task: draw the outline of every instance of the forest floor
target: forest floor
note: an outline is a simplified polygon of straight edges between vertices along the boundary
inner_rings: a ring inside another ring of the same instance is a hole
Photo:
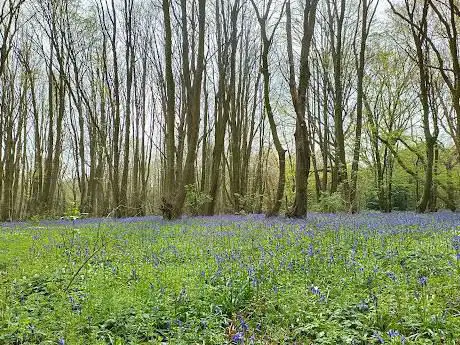
[[[135,218],[120,220],[85,219],[73,221],[3,224],[0,230],[0,344],[296,344],[456,344],[460,338],[460,214],[440,212],[435,214],[395,213],[386,215],[377,213],[354,215],[311,214],[305,219],[266,218],[262,215],[185,218],[174,222],[164,222],[158,217]]]

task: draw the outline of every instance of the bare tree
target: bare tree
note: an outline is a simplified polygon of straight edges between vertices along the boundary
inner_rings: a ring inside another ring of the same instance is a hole
[[[175,177],[175,92],[175,85],[172,62],[172,32],[171,27],[170,4],[170,0],[163,0],[162,4],[164,25],[165,41],[164,47],[165,65],[166,93],[165,130],[166,156],[166,165],[163,202],[162,209],[164,215],[168,218],[173,218],[173,204]]]
[[[361,28],[360,32],[359,53],[354,46],[355,55],[357,58],[357,95],[356,118],[356,125],[351,174],[350,199],[349,201],[352,213],[354,213],[358,210],[357,193],[358,172],[361,147],[361,139],[363,120],[364,80],[366,57],[366,43],[369,33],[371,24],[377,8],[379,1],[367,0],[360,0],[361,16]]]
[[[182,18],[182,40],[183,76],[185,81],[186,97],[187,149],[187,153],[181,181],[179,181],[178,190],[174,201],[172,218],[177,218],[182,214],[187,191],[186,187],[195,183],[195,167],[197,155],[197,148],[201,115],[201,99],[203,72],[205,67],[205,44],[206,0],[198,0],[198,42],[197,57],[195,62],[192,66],[193,72],[193,77],[190,70],[188,33],[187,24],[187,11],[186,0],[181,0]]]
[[[270,16],[272,1],[270,0],[265,7],[262,15],[259,10],[259,9],[254,0],[251,0],[259,22],[262,45],[261,61],[262,60],[261,72],[264,78],[264,106],[269,122],[275,148],[278,154],[279,172],[277,191],[274,203],[272,209],[268,211],[268,215],[278,215],[284,195],[285,181],[285,168],[286,164],[285,155],[286,151],[283,147],[279,138],[279,137],[272,107],[270,100],[270,82],[269,59],[269,54],[270,50],[276,30],[281,20],[286,1],[283,2],[282,9],[279,17],[270,33],[267,32],[267,22]]]

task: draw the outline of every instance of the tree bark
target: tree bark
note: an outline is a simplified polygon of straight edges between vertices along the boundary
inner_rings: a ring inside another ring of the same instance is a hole
[[[295,200],[294,204],[288,215],[292,217],[302,217],[306,215],[307,209],[307,189],[308,177],[310,169],[310,147],[305,118],[306,106],[306,93],[309,83],[310,72],[309,69],[309,56],[312,39],[314,34],[314,30],[316,18],[316,11],[318,0],[307,0],[304,8],[303,17],[303,35],[301,45],[301,51],[299,73],[299,84],[297,85],[295,74],[295,69],[292,44],[293,45],[291,29],[291,17],[290,0],[287,0],[286,9],[286,14],[287,18],[286,23],[288,56],[289,64],[289,81],[291,96],[296,116],[295,142],[296,148]]]

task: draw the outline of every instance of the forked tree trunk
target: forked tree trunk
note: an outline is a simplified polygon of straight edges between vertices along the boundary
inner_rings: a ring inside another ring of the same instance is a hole
[[[253,0],[251,0],[253,6],[255,10],[260,26],[262,45],[262,61],[261,72],[264,78],[264,106],[268,119],[274,144],[278,155],[278,161],[279,167],[277,189],[275,199],[272,208],[267,212],[267,216],[274,216],[278,214],[284,197],[286,160],[285,155],[286,151],[283,147],[279,138],[270,99],[270,77],[268,56],[276,29],[280,22],[285,3],[284,2],[280,17],[270,35],[267,34],[266,23],[270,13],[270,1],[267,6],[262,16],[260,13],[257,6]]]
[[[310,148],[306,122],[305,120],[306,104],[306,93],[309,82],[310,73],[309,68],[309,56],[312,39],[314,35],[314,30],[316,18],[316,11],[318,0],[307,0],[304,8],[303,17],[303,35],[301,45],[301,50],[298,86],[296,81],[291,26],[291,17],[290,0],[287,0],[286,9],[287,21],[286,19],[287,43],[289,66],[289,83],[291,96],[296,116],[295,142],[296,150],[295,199],[294,204],[288,215],[292,217],[302,217],[306,215],[307,209],[307,186],[310,169]]]

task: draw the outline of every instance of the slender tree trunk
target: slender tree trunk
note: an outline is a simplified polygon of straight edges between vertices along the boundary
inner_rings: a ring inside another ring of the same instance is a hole
[[[286,160],[285,155],[286,151],[283,147],[279,138],[278,133],[270,100],[270,75],[268,57],[276,29],[280,21],[278,20],[270,36],[267,34],[266,23],[270,13],[270,3],[267,5],[263,15],[260,14],[257,6],[253,0],[251,0],[253,6],[256,12],[260,26],[262,45],[262,54],[261,58],[262,62],[261,71],[263,75],[264,91],[264,106],[269,123],[273,140],[278,156],[279,171],[278,176],[277,190],[273,206],[267,213],[268,216],[273,216],[278,214],[284,197]]]
[[[172,36],[170,10],[170,0],[163,0],[162,4],[164,25],[165,41],[164,49],[165,59],[166,98],[165,127],[166,163],[164,187],[164,193],[162,201],[162,211],[164,216],[169,219],[173,217],[172,202],[173,202],[175,181],[175,96],[175,85],[172,62]]]
[[[202,143],[201,162],[201,171],[200,186],[200,190],[203,194],[206,190],[207,170],[207,161],[208,139],[208,129],[209,107],[208,102],[207,79],[207,75],[205,72],[204,78],[203,87],[205,95],[204,106],[204,112],[203,135]]]
[[[331,45],[334,75],[334,127],[336,147],[336,163],[338,176],[338,183],[342,183],[344,201],[345,199],[348,203],[350,199],[349,190],[349,186],[345,148],[345,140],[343,118],[343,108],[344,104],[343,97],[343,58],[343,35],[346,1],[340,0],[340,8],[337,10],[337,0],[333,2],[333,7],[332,11],[328,2],[328,8],[332,41]],[[333,29],[333,20],[336,19],[336,30]]]
[[[132,94],[135,60],[133,24],[133,12],[134,0],[124,0],[124,13],[125,45],[126,86],[126,99],[124,119],[125,119],[124,128],[124,139],[123,166],[120,189],[120,215],[125,216],[130,215],[130,206],[128,200],[128,179],[130,164],[130,138],[132,103]]]
[[[368,24],[369,6],[368,0],[361,0],[361,7],[362,11],[361,18],[361,31],[357,73],[357,89],[356,126],[351,175],[350,202],[351,210],[350,208],[351,213],[355,213],[358,209],[357,192],[358,172],[361,147],[361,138],[363,119],[363,103],[364,93],[363,86],[365,66],[366,40],[367,40],[369,23]],[[372,22],[373,13],[370,19]]]

